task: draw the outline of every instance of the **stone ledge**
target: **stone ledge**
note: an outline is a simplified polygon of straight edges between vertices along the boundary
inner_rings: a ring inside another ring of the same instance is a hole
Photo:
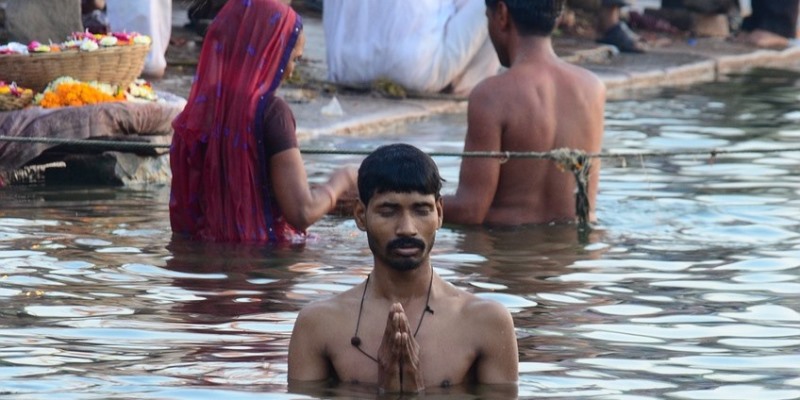
[[[43,165],[27,167],[9,175],[17,177],[10,184],[26,182],[30,183],[32,179],[40,181],[43,179],[45,183],[94,185],[123,186],[138,184],[169,184],[171,180],[171,173],[168,154],[157,156],[140,156],[135,154],[109,151],[101,154],[75,154],[66,156],[61,162]]]
[[[331,97],[325,98],[321,97],[303,104],[290,105],[295,113],[295,117],[298,122],[297,135],[299,140],[307,140],[321,135],[330,134],[352,135],[357,134],[366,134],[384,129],[396,125],[420,120],[435,115],[449,113],[462,112],[466,111],[466,102],[462,100],[438,100],[414,99],[394,100],[382,98],[365,98],[366,96],[339,95],[337,98],[344,112],[343,116],[328,116],[322,115],[321,109],[331,101]]]

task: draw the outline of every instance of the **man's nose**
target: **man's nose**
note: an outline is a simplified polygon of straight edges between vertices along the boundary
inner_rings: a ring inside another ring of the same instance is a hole
[[[417,233],[416,225],[414,224],[414,220],[410,213],[405,212],[407,213],[403,213],[399,220],[397,225],[396,232],[398,236],[415,236]]]

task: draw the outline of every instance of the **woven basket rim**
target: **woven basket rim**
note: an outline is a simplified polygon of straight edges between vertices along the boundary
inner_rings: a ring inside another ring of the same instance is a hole
[[[8,111],[21,109],[32,103],[33,97],[34,97],[32,93],[28,92],[29,93],[23,93],[19,96],[11,94],[4,94],[0,95],[0,111]]]
[[[24,54],[4,54],[0,55],[0,60],[6,59],[37,58],[54,58],[70,56],[91,55],[101,53],[118,52],[128,50],[138,50],[137,47],[144,46],[149,49],[150,45],[148,44],[133,44],[129,45],[103,47],[90,51],[81,50],[77,48],[66,49],[53,52],[32,53]]]
[[[0,55],[0,79],[8,81],[15,81],[22,86],[29,87],[38,92],[42,92],[51,81],[61,76],[70,76],[82,81],[96,81],[123,86],[128,84],[132,81],[141,73],[151,46],[147,44],[132,44],[120,46],[105,47],[92,51],[82,51],[78,49],[71,49],[57,52],[41,53]]]

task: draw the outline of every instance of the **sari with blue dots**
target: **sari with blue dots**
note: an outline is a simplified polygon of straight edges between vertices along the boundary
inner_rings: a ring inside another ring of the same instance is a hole
[[[304,235],[286,222],[271,192],[269,164],[264,146],[266,134],[263,124],[266,102],[277,90],[302,27],[302,20],[289,6],[274,0],[229,0],[213,21],[205,37],[197,71],[186,107],[173,123],[174,132],[171,149],[172,184],[169,208],[173,234],[206,241],[264,243],[295,242]]]

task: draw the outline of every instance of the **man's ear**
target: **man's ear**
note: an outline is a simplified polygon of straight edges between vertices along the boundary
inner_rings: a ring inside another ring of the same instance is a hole
[[[358,228],[362,231],[366,231],[366,210],[367,208],[359,198],[354,208],[354,217]]]
[[[438,225],[437,229],[442,227],[443,223],[443,197],[440,196],[438,200],[437,198],[436,204],[436,208],[438,216]]]
[[[509,30],[510,16],[507,5],[504,1],[501,1],[496,4],[495,12],[498,19],[499,25],[503,31]]]

